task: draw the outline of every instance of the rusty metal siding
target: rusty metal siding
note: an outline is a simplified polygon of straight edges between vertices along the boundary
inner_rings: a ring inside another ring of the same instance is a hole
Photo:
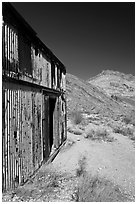
[[[50,88],[52,87],[51,80],[52,82],[51,77],[51,64],[50,60],[48,60],[46,56],[37,48],[34,48],[32,45],[31,50],[31,59],[32,63],[33,77],[33,83],[36,83],[43,86]]]
[[[22,86],[17,84],[7,83],[3,82],[3,141],[2,139],[3,145],[3,153],[2,151],[3,167],[2,175],[3,177],[3,189],[8,189],[16,187],[20,184],[28,179],[30,175],[32,175],[36,169],[40,166],[43,159],[42,142],[41,122],[42,104],[42,96],[40,92],[31,88]]]
[[[6,23],[3,23],[3,71],[9,76],[13,76],[13,72],[17,72],[18,68],[19,68],[18,59],[18,35],[16,29],[12,26]]]
[[[49,124],[50,126],[49,121],[50,123],[49,119],[50,115],[49,117],[49,96],[43,95],[43,108],[42,121],[43,125],[42,128],[43,132],[42,130],[43,144],[43,158],[45,162],[48,158],[50,153],[50,143],[49,139],[50,135]]]
[[[47,48],[42,43],[28,27],[21,21],[21,25],[12,12],[5,12],[4,20],[2,28],[2,71],[3,75],[2,94],[2,189],[4,190],[13,189],[27,180],[40,166],[45,159],[47,160],[51,152],[52,147],[58,148],[62,143],[66,137],[66,102],[62,95],[65,93],[65,69],[61,62],[55,57],[51,51]],[[25,25],[25,32],[22,30]],[[31,37],[33,34],[33,40]]]

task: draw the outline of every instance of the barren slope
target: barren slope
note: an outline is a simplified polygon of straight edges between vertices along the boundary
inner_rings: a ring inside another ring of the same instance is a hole
[[[79,109],[80,110],[84,112],[92,113],[96,113],[101,115],[101,117],[107,116],[111,117],[115,119],[122,117],[125,115],[133,115],[134,113],[134,107],[131,105],[126,103],[122,103],[118,101],[106,94],[106,92],[102,89],[98,88],[95,82],[95,85],[89,83],[73,75],[69,74],[68,73],[66,78],[67,90],[67,97],[68,113],[69,116],[70,111]]]
[[[102,90],[109,96],[120,102],[128,103],[129,104],[134,106],[135,96],[135,78],[134,76],[130,74],[126,74],[115,71],[105,70],[106,71],[102,71],[101,73],[94,77],[89,79],[88,82],[93,85],[97,86],[98,88]]]

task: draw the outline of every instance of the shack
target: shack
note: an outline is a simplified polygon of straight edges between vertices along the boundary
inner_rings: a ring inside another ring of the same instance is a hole
[[[2,28],[2,187],[3,191],[14,188],[28,180],[43,163],[47,161],[51,154],[60,147],[67,137],[66,130],[66,98],[65,93],[66,89],[65,80],[66,71],[65,67],[62,63],[40,39],[38,38],[36,33],[24,19],[14,8],[11,4],[4,2],[2,6],[3,23]]]

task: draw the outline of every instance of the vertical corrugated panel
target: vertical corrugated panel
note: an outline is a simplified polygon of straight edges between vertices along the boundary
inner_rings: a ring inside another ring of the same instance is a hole
[[[15,93],[13,92],[15,92],[13,88],[12,93],[12,122],[11,120],[12,123],[11,128],[12,142],[12,164],[13,174],[12,172],[13,184],[12,184],[14,188],[15,186],[15,138],[14,140],[15,134]]]
[[[32,165],[31,161],[32,159],[31,144],[31,135],[32,137],[31,130],[31,108],[32,110],[31,105],[31,93],[29,89],[27,92],[26,90],[26,97],[25,110],[26,114],[25,112],[26,116],[25,114],[26,126],[26,147],[27,147],[26,151],[26,155],[28,155],[28,157],[26,157],[26,163],[27,167],[26,165],[27,171],[27,176],[32,174]]]
[[[12,32],[13,34],[12,29],[10,29],[10,70],[14,71],[14,65],[13,60],[14,62],[13,57],[13,36]]]
[[[58,66],[57,73],[57,88],[60,89],[60,70]]]
[[[27,159],[28,155],[27,154],[28,150],[28,146],[27,133],[27,126],[26,119],[27,115],[26,104],[26,92],[24,89],[24,93],[23,108],[24,106],[23,115],[24,113],[23,127],[24,131],[23,132],[23,140],[24,150],[23,148],[24,154],[24,158],[23,156],[24,162],[24,169],[23,167],[25,177],[24,178],[26,181],[27,179],[28,168],[27,165]]]
[[[38,108],[37,103],[38,95],[36,92],[35,97],[35,101],[34,99],[35,103],[35,117],[34,115],[35,119],[35,166],[37,170],[38,167],[38,133],[39,135],[38,130],[38,117],[37,119]]]
[[[9,62],[10,70],[12,70],[12,39],[11,36],[12,38],[11,33],[11,29],[9,27]],[[11,74],[10,73],[10,75],[11,75]]]
[[[42,84],[43,86],[47,86],[46,75],[46,60],[43,55],[43,60],[42,73]]]
[[[13,135],[14,134],[13,127],[13,92],[14,91],[10,90],[10,149],[11,159],[10,157],[11,161],[11,186],[13,189],[14,185],[13,183],[14,179],[13,174],[14,170],[13,167],[14,157],[13,153],[14,155],[14,150]]]
[[[24,128],[24,124],[25,116],[23,112],[24,112],[24,101],[25,103],[24,96],[25,98],[24,94],[24,90],[22,90],[22,177],[24,182],[25,180],[25,174],[24,165],[25,167],[24,158],[25,151],[24,148],[24,134],[25,136]]]
[[[58,113],[58,98],[57,98],[54,111],[53,118],[53,125],[54,129],[53,127],[54,131],[53,135],[55,136],[53,136],[54,138],[54,144],[55,148],[58,148],[59,144],[59,128]]]
[[[14,63],[15,69],[16,71],[17,69],[17,50],[16,46],[17,48],[16,39],[16,35],[15,32],[13,37],[14,39],[14,59],[15,65]]]
[[[19,123],[20,129],[19,133],[20,131],[19,136],[20,134],[20,183],[23,183],[24,179],[23,181],[23,146],[22,131],[22,113],[23,109],[22,104],[22,90],[20,87],[20,97],[19,95],[20,99],[20,118]]]
[[[9,190],[10,186],[10,142],[9,138],[10,138],[9,132],[10,126],[9,121],[10,123],[9,118],[9,89],[7,89],[7,173],[8,181],[7,179],[8,185],[7,186]]]
[[[42,72],[44,71],[43,68],[43,58],[42,54],[39,50],[34,48],[35,47],[31,47],[31,60],[32,64],[33,76],[35,83],[39,84],[44,85],[43,81],[42,80]]]
[[[8,112],[7,108],[8,110],[7,101],[7,90],[5,87],[5,182],[6,190],[8,185],[7,182],[7,178],[8,180],[7,175],[7,110]]]
[[[5,68],[5,25],[3,22],[2,31],[2,61],[3,71]]]
[[[48,157],[50,152],[49,151],[49,133],[50,135],[49,126],[49,96],[43,96],[43,107],[42,122],[43,127],[42,125],[43,134],[42,132],[43,136],[42,134],[43,138],[43,152],[44,160],[47,160]]]
[[[42,57],[42,53],[40,53],[40,83],[42,86],[42,70],[43,62]]]
[[[55,64],[55,90],[57,87],[57,66]]]
[[[61,101],[61,95],[59,98],[59,110],[58,115],[59,119],[58,117],[59,125],[59,144],[63,143],[62,142],[61,136],[62,128],[62,119],[61,115],[62,117],[61,112],[61,104],[62,106]]]
[[[18,45],[18,35],[16,33],[15,38],[16,51],[15,49],[16,56],[15,60],[16,64],[16,70],[20,69],[19,68],[19,58]]]
[[[10,133],[11,125],[11,91],[12,90],[8,89],[9,95],[8,93],[8,97],[9,111],[8,109],[9,115],[9,131],[8,129],[9,135],[9,168],[8,166],[9,170],[9,180],[10,180],[9,184],[9,188],[11,188],[12,184],[12,170],[11,166],[12,162],[11,151],[12,142],[11,141],[11,131]]]
[[[17,122],[18,131],[17,129],[18,133],[18,152],[17,150],[18,154],[18,184],[22,183],[21,182],[21,161],[20,157],[21,159],[20,148],[20,142],[21,144],[20,137],[21,139],[20,132],[20,99],[21,101],[20,94],[20,89],[18,84],[17,93],[18,93],[17,98],[17,108],[18,106],[17,111],[18,109],[17,116],[18,119]]]
[[[38,93],[38,116],[37,114],[38,120],[38,128],[39,136],[38,143],[39,147],[38,148],[39,157],[38,161],[39,165],[39,167],[42,161],[42,155],[41,151],[42,153],[41,139],[42,135],[41,124],[42,119],[41,116],[42,102],[42,94],[40,93]]]
[[[51,86],[54,90],[55,82],[55,66],[53,62],[51,64],[51,84],[52,84]]]
[[[33,47],[31,45],[31,59],[32,69],[32,73],[34,79],[35,77],[35,51]]]
[[[35,145],[34,147],[35,141],[35,108],[34,103],[35,105],[34,101],[35,95],[34,97],[34,92],[32,92],[32,156],[33,168],[35,168]]]
[[[16,155],[16,177],[14,178],[16,179],[15,183],[17,187],[19,183],[19,170],[18,172],[19,168],[19,155],[18,157],[19,153],[19,137],[18,122],[18,89],[15,91],[16,104],[15,102],[16,107],[15,105],[16,111],[16,140],[15,138],[16,143],[16,147],[15,151]],[[18,87],[18,85],[16,86]]]
[[[41,94],[41,162],[42,162],[44,158],[43,155],[43,94]]]
[[[51,63],[49,62],[47,63],[48,77],[48,88],[51,88]]]
[[[8,51],[7,40],[7,25],[5,25],[5,65],[6,63],[5,69],[7,70],[8,68],[7,63],[8,61],[7,60],[8,56],[7,51],[8,53],[7,49]]]
[[[2,47],[3,51],[3,69],[7,71],[5,72],[10,76],[12,76],[12,72],[11,74],[10,71],[14,71],[17,72],[18,70],[17,71],[18,65],[18,37],[14,28],[13,27],[6,24],[3,24],[3,49]]]
[[[7,38],[8,42],[8,74],[10,77],[10,29],[8,25],[8,40]]]
[[[2,190],[6,189],[6,179],[5,164],[6,166],[5,157],[5,153],[6,155],[5,148],[5,90],[3,86],[2,93]]]
[[[58,96],[57,101],[58,101],[57,104],[57,147],[59,147],[60,143],[60,101]]]

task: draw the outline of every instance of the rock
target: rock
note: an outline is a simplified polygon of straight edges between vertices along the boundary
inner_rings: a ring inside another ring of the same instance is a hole
[[[85,133],[83,134],[84,138],[88,138],[87,134]]]

